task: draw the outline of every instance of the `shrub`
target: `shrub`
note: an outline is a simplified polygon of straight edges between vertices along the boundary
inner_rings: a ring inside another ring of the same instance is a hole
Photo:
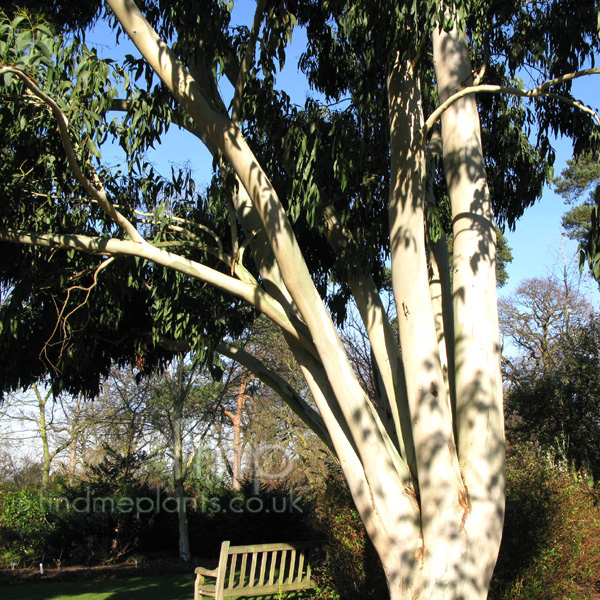
[[[369,539],[363,524],[355,508],[347,486],[340,473],[334,471],[328,479],[322,495],[317,498],[314,512],[315,528],[326,541],[328,552],[328,562],[319,580],[319,587],[315,597],[319,600],[362,600],[388,598],[387,586],[381,563]]]
[[[120,560],[132,552],[152,552],[158,549],[167,553],[177,553],[177,520],[172,507],[170,511],[162,510],[158,504],[170,496],[164,489],[150,486],[142,480],[120,486],[89,480],[53,490],[46,495],[46,503],[56,525],[48,539],[48,549],[53,553],[62,553],[60,558],[70,563],[87,564],[104,564]]]
[[[189,511],[190,539],[193,555],[217,555],[222,541],[229,540],[234,544],[248,544],[299,541],[311,539],[314,535],[306,521],[310,507],[294,488],[283,482],[278,486],[261,486],[257,491],[252,483],[244,483],[241,491],[237,492],[225,487],[218,491],[214,489],[211,497],[202,496],[197,499],[196,510]]]
[[[507,504],[503,540],[490,594],[490,600],[600,600],[600,512],[597,507],[598,499],[586,484],[585,477],[561,465],[554,464],[531,444],[523,444],[511,449],[507,458]]]
[[[167,495],[163,489],[151,486],[132,466],[132,460],[127,461],[128,469],[123,469],[124,458],[110,453],[101,464],[90,469],[90,478],[70,485],[55,477],[52,488],[42,490],[33,485],[22,491],[0,491],[0,561],[7,567],[12,560],[17,560],[21,566],[31,566],[41,562],[60,561],[66,564],[99,564],[119,560],[134,551],[148,551],[177,552],[177,519],[172,510],[153,510],[153,504],[156,497],[164,499]]]
[[[17,491],[0,491],[0,566],[10,566],[11,561],[16,561],[22,566],[28,566],[41,562],[46,554],[47,542],[55,527],[54,523],[48,519],[44,506],[40,501],[40,493],[36,487],[31,486],[23,490]]]

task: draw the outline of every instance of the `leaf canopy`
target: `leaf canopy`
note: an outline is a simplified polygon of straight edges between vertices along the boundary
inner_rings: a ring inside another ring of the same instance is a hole
[[[342,322],[350,293],[347,281],[352,272],[370,269],[378,286],[384,286],[388,257],[389,132],[385,82],[391,50],[400,49],[419,70],[426,114],[438,105],[429,35],[438,18],[449,28],[443,2],[326,2],[290,0],[285,3],[267,2],[245,81],[240,112],[241,129],[284,203],[318,288],[337,320]],[[76,159],[88,179],[99,182],[121,212],[138,226],[148,241],[228,275],[239,262],[251,276],[258,277],[255,268],[240,253],[240,240],[232,238],[228,204],[238,185],[226,166],[215,156],[213,181],[202,190],[186,168],[159,173],[146,156],[175,125],[197,134],[189,119],[142,59],[128,55],[124,61],[103,60],[72,31],[83,28],[100,15],[99,4],[47,3],[32,2],[19,5],[45,11],[46,20],[38,23],[17,14],[12,3],[0,21],[0,68],[9,64],[29,77],[55,102],[66,117]],[[150,371],[170,354],[157,343],[163,339],[190,342],[196,351],[210,350],[221,338],[238,336],[254,316],[241,302],[188,277],[131,257],[118,256],[108,263],[98,254],[5,244],[0,260],[2,303],[0,307],[1,389],[15,389],[48,375],[56,390],[95,392],[111,361],[135,363]],[[0,226],[41,236],[47,233],[125,239],[127,234],[113,222],[72,175],[54,115],[14,74],[6,72],[0,80]],[[465,20],[477,77],[486,83],[519,87],[526,76],[535,84],[592,63],[599,48],[594,1],[562,0],[544,3],[484,1],[459,3],[458,13]],[[590,115],[566,108],[555,97],[525,101],[512,95],[481,94],[479,100],[487,171],[498,224],[512,227],[525,209],[536,201],[551,175],[554,158],[551,134],[570,136],[579,152],[597,149],[598,139]],[[223,114],[229,110],[218,91],[227,82],[235,86],[252,35],[249,27],[232,24],[232,4],[222,1],[147,0],[139,5],[150,22],[194,75],[207,99]],[[276,75],[288,59],[290,39],[296,26],[304,26],[308,42],[298,64],[315,92],[302,107],[293,104],[286,92],[278,89]],[[436,202],[429,207],[431,226],[439,234],[451,226],[443,177],[438,162],[431,160],[430,172]],[[327,243],[329,213],[334,210],[347,236],[336,251]],[[104,147],[114,140],[127,156],[121,168],[108,168],[101,157]],[[571,99],[569,81],[558,91]],[[120,26],[107,15],[115,34]]]

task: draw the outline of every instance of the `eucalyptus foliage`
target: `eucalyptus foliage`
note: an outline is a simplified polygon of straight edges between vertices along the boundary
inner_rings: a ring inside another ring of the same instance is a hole
[[[2,253],[2,297],[0,330],[3,389],[17,389],[50,374],[55,391],[97,393],[99,378],[107,375],[111,363],[133,363],[148,372],[169,354],[153,343],[160,337],[191,340],[192,347],[202,353],[211,341],[240,333],[250,315],[234,299],[220,297],[200,283],[165,269],[155,269],[144,261],[123,257],[106,262],[97,253],[83,254],[74,250],[54,254],[34,247],[7,244]],[[144,158],[144,152],[169,126],[176,111],[132,84],[129,69],[101,59],[76,36],[55,35],[49,25],[22,15],[11,21],[4,17],[0,25],[0,62],[33,76],[43,93],[54,99],[69,123],[75,158],[93,180],[99,181],[123,213],[135,220],[152,242],[165,247],[179,246],[182,255],[193,256],[209,264],[217,261],[208,254],[205,241],[214,246],[213,234],[205,227],[214,226],[218,232],[219,216],[224,210],[218,191],[201,195],[188,171],[174,171],[162,177]],[[125,238],[124,233],[72,177],[54,115],[12,74],[5,72],[0,111],[0,168],[2,184],[2,223],[38,236],[49,231],[67,235],[74,232],[96,237]],[[128,154],[125,170],[102,167],[100,149],[108,139],[120,144]],[[186,223],[175,218],[179,214],[198,225],[188,233],[188,240],[173,241],[172,227],[186,228]],[[128,108],[120,119],[114,107],[123,104]]]
[[[504,510],[504,439],[496,294],[497,225],[512,227],[526,207],[537,200],[553,169],[552,135],[570,136],[577,153],[598,151],[600,117],[570,94],[573,79],[600,74],[593,64],[599,45],[596,3],[571,0],[526,3],[490,1],[432,2],[259,0],[251,27],[232,23],[232,2],[170,0],[107,0],[105,12],[95,3],[68,23],[52,10],[44,22],[13,12],[0,21],[0,241],[6,242],[0,264],[3,297],[0,308],[1,388],[10,390],[47,376],[56,389],[95,391],[112,360],[152,371],[172,352],[191,348],[210,363],[216,353],[235,358],[281,395],[338,457],[359,513],[381,559],[392,598],[485,598],[498,551]],[[235,342],[256,312],[262,312],[280,328],[305,377],[312,400]],[[185,169],[159,174],[145,157],[173,126],[201,139],[213,156],[214,177],[204,190]],[[379,391],[373,402],[361,387],[337,332],[352,297],[371,343]],[[81,29],[98,17],[132,40],[140,52],[120,62],[103,59],[85,43]],[[300,25],[308,36],[299,67],[316,94],[299,107],[277,84],[277,74],[289,58],[290,41]],[[378,291],[390,284],[396,305],[400,349]],[[108,168],[101,155],[109,139],[120,145],[126,157],[121,168]],[[447,238],[453,238],[451,278]],[[221,92],[230,83],[234,92],[226,99]]]

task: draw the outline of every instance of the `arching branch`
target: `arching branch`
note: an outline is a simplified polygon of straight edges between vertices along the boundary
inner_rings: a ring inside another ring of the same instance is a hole
[[[507,94],[521,97],[536,98],[552,98],[590,114],[600,126],[600,116],[591,108],[578,101],[574,100],[563,95],[550,93],[547,90],[554,86],[585,76],[600,74],[600,68],[594,68],[567,74],[548,81],[535,88],[525,89],[507,86],[493,85],[481,85],[466,87],[453,94],[432,113],[426,121],[421,131],[421,139],[425,140],[428,133],[436,122],[447,109],[460,99],[472,94],[483,93]]]
[[[111,218],[116,224],[123,228],[133,241],[139,244],[147,243],[132,223],[119,212],[109,200],[100,182],[92,183],[85,175],[79,166],[73,145],[70,137],[67,118],[58,105],[49,95],[42,91],[29,75],[22,70],[11,66],[0,67],[0,75],[11,74],[19,78],[31,93],[49,107],[57,122],[58,128],[69,165],[77,180],[91,197],[98,202],[101,207]]]
[[[304,346],[310,352],[316,356],[316,350],[307,337],[301,332],[307,327],[293,316],[289,318],[280,304],[260,287],[225,274],[200,263],[156,247],[148,243],[140,244],[127,240],[76,235],[56,234],[51,233],[39,234],[0,228],[0,240],[25,245],[78,250],[84,252],[112,256],[126,255],[139,257],[206,282],[220,290],[243,299],[265,315]]]

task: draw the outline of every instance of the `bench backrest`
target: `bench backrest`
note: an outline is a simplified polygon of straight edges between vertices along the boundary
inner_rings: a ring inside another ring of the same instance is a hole
[[[252,591],[258,591],[267,594],[313,588],[312,570],[325,561],[325,551],[321,542],[305,542],[251,545],[243,546],[231,546],[229,541],[222,542],[216,585],[217,589],[217,597],[224,597],[239,596]]]

